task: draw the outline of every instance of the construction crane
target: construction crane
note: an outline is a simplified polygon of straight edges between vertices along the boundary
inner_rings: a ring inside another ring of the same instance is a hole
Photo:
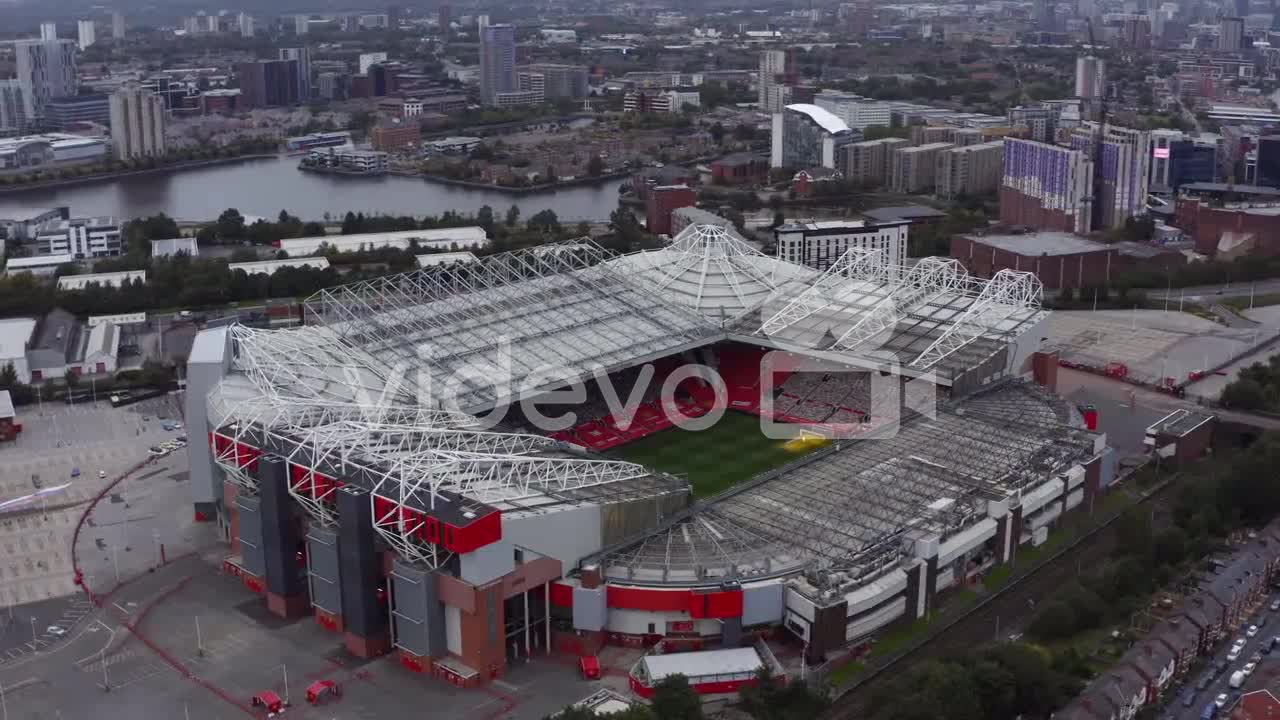
[[[1090,200],[1090,219],[1091,229],[1101,229],[1104,220],[1102,200],[1103,184],[1103,147],[1106,134],[1106,125],[1108,116],[1106,75],[1104,70],[1101,74],[1097,119],[1097,132],[1092,142],[1093,184]],[[1086,20],[1091,52],[1097,47],[1092,19],[1086,16]]]

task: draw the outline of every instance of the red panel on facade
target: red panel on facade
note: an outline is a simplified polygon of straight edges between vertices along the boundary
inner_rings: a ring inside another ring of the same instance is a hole
[[[501,517],[501,512],[494,510],[462,527],[456,527],[446,524],[446,548],[452,551],[460,553],[470,552],[498,541],[502,538]]]
[[[623,587],[607,585],[607,604],[609,608],[632,609],[658,611],[684,611],[690,608],[691,593],[687,591],[671,591]]]
[[[290,476],[290,486],[292,490],[300,494],[312,495],[313,491],[311,481],[312,479],[310,469],[294,464],[289,464]]]
[[[573,605],[573,587],[559,582],[552,582],[550,585],[550,601],[553,606],[565,608],[571,608]]]
[[[396,504],[385,497],[374,495],[374,522],[379,524],[387,522],[395,517]]]
[[[260,450],[251,446],[241,443],[235,443],[235,452],[236,464],[238,467],[252,471],[256,471],[258,465],[257,460],[263,454]]]
[[[690,615],[695,618],[723,618],[740,617],[743,612],[743,595],[741,591],[725,591],[697,594],[693,594],[690,609]]]

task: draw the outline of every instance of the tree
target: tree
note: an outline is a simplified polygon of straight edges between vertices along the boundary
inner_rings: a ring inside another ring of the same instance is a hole
[[[477,223],[488,232],[492,229],[494,222],[494,212],[491,206],[485,205],[478,210],[476,217]]]
[[[1254,379],[1242,378],[1228,384],[1223,390],[1220,397],[1220,401],[1225,407],[1242,410],[1255,410],[1264,407],[1266,403],[1264,387]]]
[[[64,382],[68,388],[75,388],[79,383],[79,376],[72,368],[68,368],[64,374]]]
[[[3,368],[0,368],[0,389],[8,389],[20,382],[13,362],[7,362]]]
[[[508,210],[505,219],[507,227],[513,227],[518,223],[520,215],[520,210],[518,206],[513,204]]]
[[[722,144],[727,132],[727,130],[721,122],[717,121],[710,127],[709,132],[714,142],[718,145]]]
[[[774,213],[772,224],[771,223],[771,228],[777,228],[785,223],[785,216],[783,211],[779,210]]]
[[[704,717],[700,698],[689,684],[685,676],[677,674],[666,677],[655,685],[651,705],[654,715],[662,720],[700,720]]]
[[[216,231],[220,239],[224,240],[229,239],[240,239],[245,237],[245,219],[241,213],[235,208],[229,208],[220,215],[215,224]]]
[[[584,220],[578,222],[576,226],[576,234],[580,237],[590,237],[591,226],[589,222]]]
[[[1028,628],[1029,632],[1038,639],[1045,641],[1053,641],[1068,638],[1076,631],[1076,617],[1075,612],[1069,604],[1062,600],[1053,600],[1043,606]]]
[[[594,155],[587,161],[586,170],[589,177],[598,177],[603,174],[605,167],[604,160],[598,155]]]
[[[535,214],[528,220],[527,224],[528,230],[538,230],[544,232],[558,232],[560,228],[557,215],[551,209],[545,209]]]

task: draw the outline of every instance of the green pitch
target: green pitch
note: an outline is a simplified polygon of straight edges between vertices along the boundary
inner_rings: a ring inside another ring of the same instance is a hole
[[[707,430],[692,432],[677,428],[671,428],[613,449],[609,453],[624,460],[637,463],[675,475],[684,475],[691,483],[695,497],[705,497],[722,491],[761,472],[783,465],[815,449],[811,447],[802,450],[786,449],[783,440],[767,438],[762,434],[758,416],[728,410],[720,421]]]

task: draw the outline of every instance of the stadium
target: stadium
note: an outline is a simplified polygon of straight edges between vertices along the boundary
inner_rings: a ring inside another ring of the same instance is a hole
[[[617,257],[586,241],[551,245],[332,288],[307,300],[307,325],[294,329],[208,328],[197,336],[188,365],[186,415],[192,432],[208,432],[209,444],[193,443],[191,478],[196,517],[218,523],[230,545],[225,565],[282,616],[311,615],[362,658],[395,652],[406,666],[467,687],[500,676],[511,661],[557,651],[592,655],[604,644],[682,648],[738,647],[762,636],[790,638],[814,663],[896,621],[928,614],[938,594],[1013,558],[1021,544],[1041,542],[1055,519],[1099,493],[1115,472],[1105,460],[1105,439],[1051,391],[1056,360],[1040,350],[1046,320],[1035,276],[1006,270],[987,280],[970,277],[956,261],[933,258],[895,267],[878,248],[853,248],[824,272],[765,256],[724,228],[693,224],[661,249]]]

